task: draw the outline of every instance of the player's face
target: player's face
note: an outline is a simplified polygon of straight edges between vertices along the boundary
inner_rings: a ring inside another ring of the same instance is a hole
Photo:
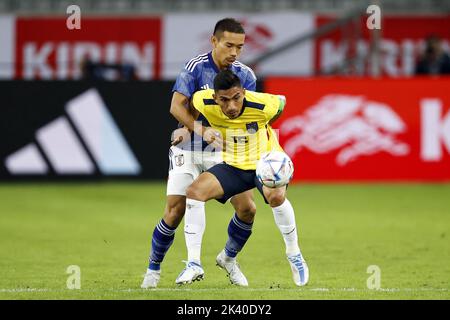
[[[245,34],[232,33],[225,30],[219,37],[213,36],[212,39],[213,51],[214,57],[220,68],[225,68],[229,67],[232,63],[238,59],[241,52],[243,48],[245,40]]]
[[[228,118],[232,119],[237,118],[240,114],[242,110],[243,106],[243,102],[245,95],[245,89],[238,87],[234,87],[227,90],[218,90],[213,96],[216,103],[220,106],[222,111]]]

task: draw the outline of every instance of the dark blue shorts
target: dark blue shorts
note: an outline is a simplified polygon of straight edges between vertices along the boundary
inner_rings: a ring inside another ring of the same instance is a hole
[[[224,191],[224,194],[222,198],[216,200],[222,203],[224,203],[233,196],[256,187],[259,191],[263,197],[265,202],[268,203],[263,194],[261,182],[257,179],[256,175],[255,170],[244,170],[236,168],[225,163],[215,165],[206,171],[214,175],[220,183]]]

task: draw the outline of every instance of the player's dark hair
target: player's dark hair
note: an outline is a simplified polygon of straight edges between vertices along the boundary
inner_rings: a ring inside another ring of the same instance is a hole
[[[214,79],[214,89],[215,91],[222,90],[227,90],[234,87],[242,87],[241,84],[239,77],[232,72],[233,71],[226,69],[228,70],[223,70],[218,73]]]
[[[233,18],[224,18],[216,23],[214,30],[213,35],[219,38],[225,31],[233,33],[241,34],[245,34],[244,28],[243,28],[242,24]]]

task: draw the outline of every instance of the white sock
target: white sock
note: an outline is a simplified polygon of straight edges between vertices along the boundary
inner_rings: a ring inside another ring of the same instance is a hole
[[[188,253],[188,261],[192,261],[201,264],[201,250],[202,238],[204,233],[205,227],[205,202],[195,200],[186,198],[186,204],[184,232],[186,245]]]
[[[294,209],[288,199],[284,199],[286,200],[280,206],[271,208],[273,212],[275,221],[284,239],[286,247],[286,254],[291,255],[300,253],[300,249],[298,245],[298,238],[296,226]]]

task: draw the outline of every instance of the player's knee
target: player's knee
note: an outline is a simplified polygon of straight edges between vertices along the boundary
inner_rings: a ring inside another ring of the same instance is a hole
[[[236,211],[237,214],[240,219],[244,221],[249,223],[253,222],[254,218],[256,214],[256,207],[255,203],[251,202],[252,203],[247,203],[237,206]]]
[[[194,184],[193,184],[189,186],[186,191],[186,197],[190,199],[193,199],[199,201],[206,201],[207,199],[206,195]]]
[[[237,213],[238,218],[243,221],[247,223],[253,223],[256,212],[256,211],[254,212],[243,212]]]
[[[277,207],[283,204],[285,200],[285,196],[284,193],[277,192],[273,192],[275,193],[270,194],[267,199],[271,207]]]

